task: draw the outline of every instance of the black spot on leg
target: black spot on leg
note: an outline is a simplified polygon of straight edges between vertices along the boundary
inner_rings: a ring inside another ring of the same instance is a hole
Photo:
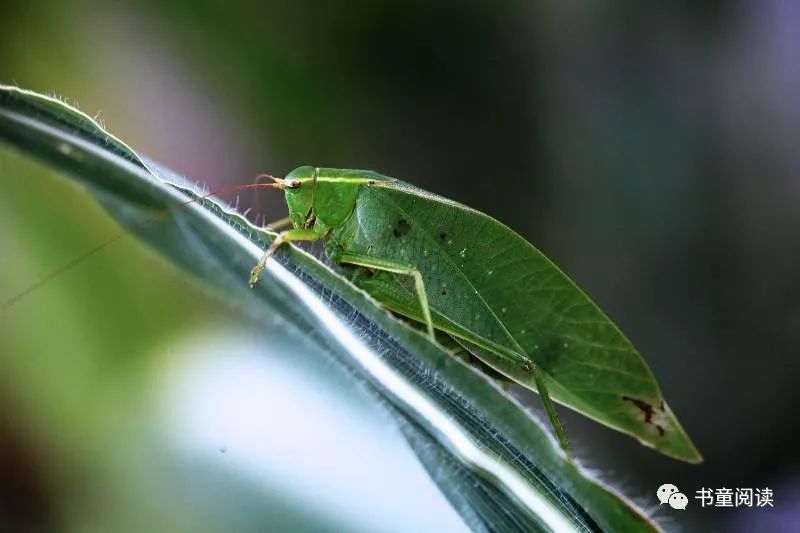
[[[400,218],[395,226],[393,230],[393,234],[395,238],[399,238],[404,236],[411,230],[411,226],[404,218]]]

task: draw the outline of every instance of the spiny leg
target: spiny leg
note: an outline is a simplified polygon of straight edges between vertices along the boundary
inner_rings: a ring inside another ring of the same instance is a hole
[[[434,328],[425,286],[421,273],[415,267],[364,255],[348,252],[344,252],[338,260],[342,263],[350,264],[354,265],[397,274],[406,275],[413,277],[415,284],[415,289],[428,334],[432,340],[435,340]]]
[[[255,267],[251,271],[249,282],[251,289],[256,283],[260,275],[265,268],[268,260],[283,243],[295,241],[315,241],[322,237],[322,234],[312,229],[292,229],[280,233],[269,246]]]
[[[530,358],[519,344],[515,343],[516,353],[518,357],[522,358],[522,369],[533,377],[536,391],[539,395],[544,409],[562,450],[570,461],[574,459],[565,430],[559,419],[545,381],[543,369]],[[500,354],[488,345],[482,344],[474,339],[468,340],[454,336],[455,341],[480,360],[485,362],[491,359],[491,354]],[[521,383],[517,378],[513,380]]]
[[[531,368],[537,390],[548,418],[555,432],[560,445],[569,460],[574,459],[570,445],[564,428],[558,416],[546,385],[544,379],[541,368],[533,362]]]

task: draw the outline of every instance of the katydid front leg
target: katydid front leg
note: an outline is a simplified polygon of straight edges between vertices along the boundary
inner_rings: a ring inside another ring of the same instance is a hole
[[[295,241],[316,241],[323,237],[324,233],[311,229],[292,229],[280,233],[267,249],[255,267],[251,271],[249,282],[250,287],[253,288],[264,269],[268,260],[283,243]]]
[[[407,275],[413,277],[415,284],[415,289],[428,334],[432,340],[436,341],[432,318],[424,282],[421,273],[415,267],[364,255],[350,252],[344,252],[338,259],[339,262],[392,273],[396,274]]]

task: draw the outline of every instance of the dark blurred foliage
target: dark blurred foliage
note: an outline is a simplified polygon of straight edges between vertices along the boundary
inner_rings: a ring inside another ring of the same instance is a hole
[[[551,2],[421,1],[391,2],[180,2],[166,0],[119,6],[89,1],[33,7],[28,2],[5,2],[0,20],[0,80],[75,99],[89,114],[101,108],[109,129],[156,160],[212,185],[247,181],[260,170],[281,174],[300,164],[367,168],[400,178],[492,214],[537,244],[585,288],[635,342],[653,369],[671,405],[707,460],[702,466],[680,465],[578,416],[567,415],[568,429],[583,455],[608,478],[651,503],[658,485],[671,481],[690,494],[689,514],[699,523],[755,529],[772,511],[699,509],[692,496],[699,487],[773,487],[778,508],[797,508],[798,376],[800,372],[800,152],[796,146],[800,125],[800,5],[787,0],[740,3],[673,2],[668,4]],[[269,219],[281,212],[281,198],[259,198],[256,206]]]

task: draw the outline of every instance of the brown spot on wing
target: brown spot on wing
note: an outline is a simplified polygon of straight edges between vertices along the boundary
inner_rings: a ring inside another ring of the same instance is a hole
[[[665,428],[653,420],[655,412],[654,406],[642,400],[633,398],[627,396],[623,396],[622,399],[631,403],[639,409],[644,415],[644,422],[655,427],[662,438],[665,434]],[[662,403],[662,411],[663,409],[663,401]]]

